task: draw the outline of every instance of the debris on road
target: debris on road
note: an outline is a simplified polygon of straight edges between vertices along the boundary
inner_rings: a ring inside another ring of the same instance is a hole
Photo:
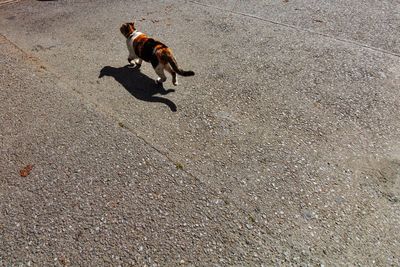
[[[20,176],[23,177],[27,177],[29,175],[33,168],[33,165],[30,164],[24,167],[24,168],[20,170]]]

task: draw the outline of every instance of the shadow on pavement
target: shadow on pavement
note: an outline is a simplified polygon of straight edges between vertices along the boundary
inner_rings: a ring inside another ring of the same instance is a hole
[[[149,102],[157,102],[165,104],[174,112],[177,111],[177,107],[172,101],[162,97],[154,96],[155,94],[168,95],[166,94],[176,91],[172,89],[165,90],[163,86],[155,83],[155,81],[142,73],[136,68],[129,67],[129,65],[125,65],[127,66],[117,68],[109,66],[103,67],[100,72],[99,78],[106,76],[111,76],[117,81],[131,94],[137,99]]]

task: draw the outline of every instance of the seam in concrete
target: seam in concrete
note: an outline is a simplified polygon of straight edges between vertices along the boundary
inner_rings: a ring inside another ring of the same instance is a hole
[[[330,35],[315,31],[308,29],[301,28],[288,24],[276,21],[261,17],[251,14],[245,13],[227,9],[212,5],[202,3],[192,0],[187,1],[193,4],[210,8],[227,12],[233,14],[251,18],[267,22],[271,24],[293,29],[299,31],[306,32],[315,35],[323,36],[323,37],[338,41],[343,43],[350,44],[370,50],[371,50],[385,54],[394,56],[400,58],[400,54],[375,47],[370,46],[356,41],[335,37]]]
[[[43,70],[47,70],[47,68],[45,65],[39,58],[28,53],[22,49],[15,43],[9,39],[4,35],[1,32],[0,35],[0,45],[2,42],[6,42],[8,43],[21,53],[25,59],[31,63],[36,65],[38,67]]]
[[[4,1],[0,1],[0,6],[2,6],[10,4],[19,2],[21,0],[2,0]]]

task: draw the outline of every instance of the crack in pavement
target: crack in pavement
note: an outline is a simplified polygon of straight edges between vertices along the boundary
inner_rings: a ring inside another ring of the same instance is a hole
[[[2,0],[4,1],[0,1],[0,6],[4,6],[10,4],[16,3],[20,1],[21,0]]]
[[[237,11],[233,11],[235,7],[231,10],[212,5],[208,4],[201,3],[193,0],[189,0],[187,1],[193,4],[218,10],[241,16],[252,18],[272,24],[308,33],[321,36],[344,43],[349,44],[378,52],[385,54],[394,56],[400,58],[400,54],[379,48],[367,45],[356,41],[340,38],[323,33],[311,30],[298,27],[288,24],[261,17],[255,15]]]

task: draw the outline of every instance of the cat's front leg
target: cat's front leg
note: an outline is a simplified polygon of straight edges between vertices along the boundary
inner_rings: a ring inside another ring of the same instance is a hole
[[[140,68],[142,64],[142,62],[143,60],[139,58],[136,60],[135,61],[137,68]]]
[[[136,68],[140,68],[143,60],[137,57],[128,57],[128,61],[130,65],[136,67]]]
[[[128,63],[131,65],[135,65],[134,58],[130,57],[128,57]]]

